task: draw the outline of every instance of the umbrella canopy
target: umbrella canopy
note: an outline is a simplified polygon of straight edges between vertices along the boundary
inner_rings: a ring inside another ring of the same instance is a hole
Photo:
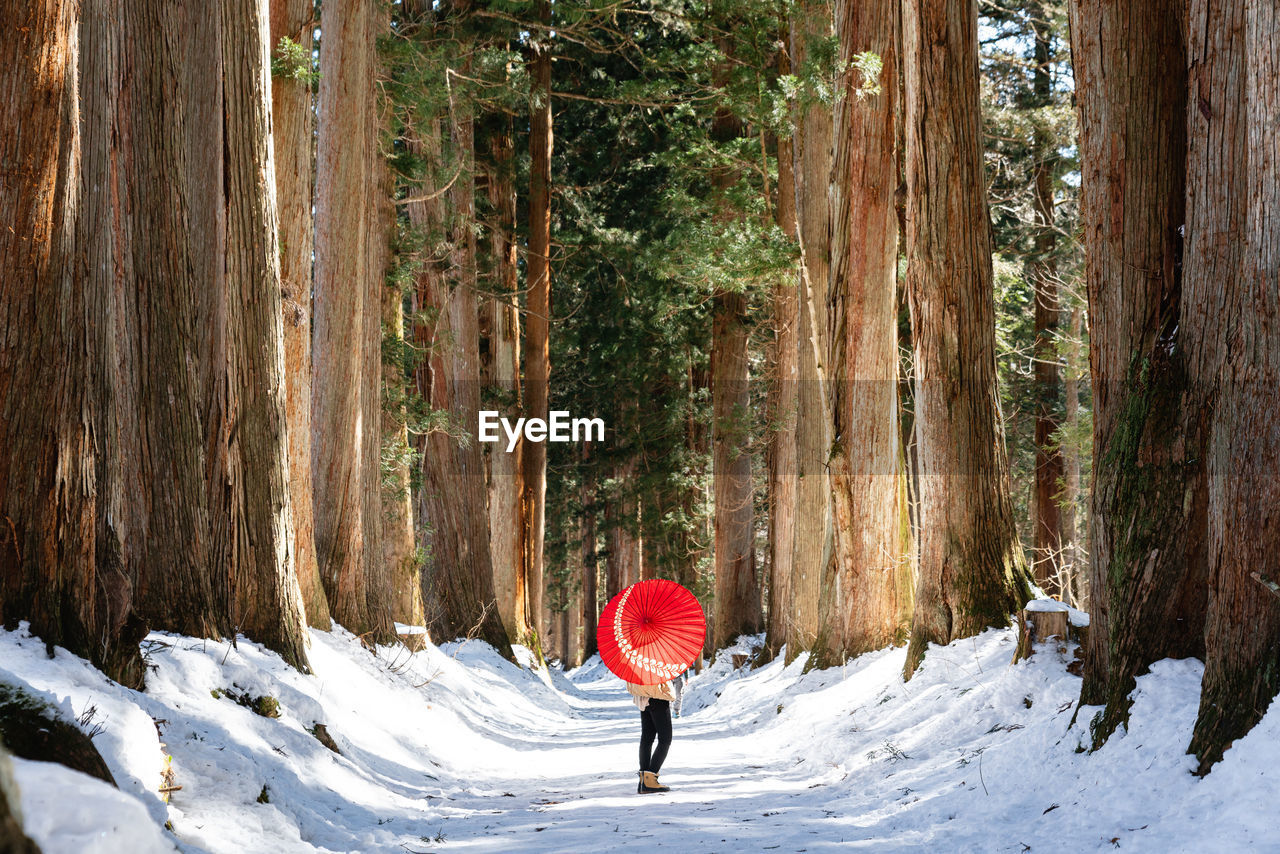
[[[678,583],[663,579],[641,581],[629,586],[612,599],[604,609],[597,630],[597,644],[602,660],[614,674],[631,683],[647,685],[669,681],[687,669],[700,655],[706,632],[705,620],[700,604],[694,595]]]

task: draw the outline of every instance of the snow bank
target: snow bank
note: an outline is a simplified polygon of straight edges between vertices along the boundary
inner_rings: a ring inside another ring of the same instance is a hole
[[[1015,636],[1005,629],[930,650],[914,679],[902,683],[903,650],[881,650],[834,669],[804,673],[804,658],[734,671],[733,653],[748,654],[759,638],[744,638],[689,681],[662,780],[674,789],[662,796],[635,796],[637,715],[620,683],[595,659],[569,673],[516,666],[480,642],[381,650],[376,658],[342,630],[311,633],[314,676],[302,676],[253,643],[226,644],[156,633],[144,644],[149,665],[146,693],[123,689],[65,651],[48,658],[41,643],[24,632],[0,633],[0,662],[9,674],[48,695],[70,715],[96,705],[104,731],[94,739],[122,789],[43,763],[17,763],[29,832],[50,852],[255,851],[414,852],[583,852],[629,846],[680,851],[886,851],[1007,852],[1280,850],[1280,829],[1272,818],[1280,766],[1280,713],[1274,709],[1204,780],[1194,777],[1185,749],[1196,712],[1202,667],[1195,661],[1162,661],[1139,680],[1130,726],[1093,755],[1084,751],[1092,709],[1075,710],[1080,685],[1051,651],[1010,666]],[[167,805],[158,792],[169,755],[179,789]],[[263,696],[277,700],[279,717],[264,717],[245,705]],[[325,731],[340,754],[321,743]]]

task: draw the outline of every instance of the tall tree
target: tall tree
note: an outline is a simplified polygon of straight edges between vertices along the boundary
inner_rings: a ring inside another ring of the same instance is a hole
[[[323,9],[318,108],[313,381],[313,467],[317,554],[332,616],[350,632],[386,641],[394,636],[389,610],[389,591],[380,589],[379,580],[387,578],[382,563],[380,504],[381,409],[381,271],[375,272],[379,216],[372,166],[377,144],[375,89],[377,4],[369,0],[335,0]]]
[[[1280,97],[1280,16],[1272,3],[1231,4],[1199,0],[1191,4],[1189,51],[1188,167],[1187,254],[1183,262],[1187,314],[1203,317],[1205,329],[1220,340],[1200,351],[1221,356],[1219,374],[1200,382],[1217,381],[1207,459],[1209,494],[1207,511],[1208,599],[1205,630],[1205,669],[1199,713],[1191,745],[1205,774],[1225,750],[1259,721],[1280,689],[1280,530],[1276,517],[1280,488],[1275,462],[1280,452],[1280,422],[1275,405],[1280,378],[1280,223],[1275,216],[1280,199],[1280,149],[1274,119]]]
[[[583,661],[598,652],[596,630],[599,620],[598,607],[598,572],[596,518],[596,497],[595,480],[589,471],[583,474],[580,499],[581,503],[580,534],[582,550],[581,607],[581,623],[583,628],[582,651]],[[588,452],[585,447],[583,452],[586,457]]]
[[[1200,546],[1193,517],[1203,517],[1204,495],[1197,472],[1202,436],[1183,437],[1184,414],[1198,407],[1183,397],[1188,385],[1180,338],[1191,331],[1182,326],[1182,227],[1185,221],[1187,112],[1187,76],[1169,71],[1185,67],[1183,4],[1166,0],[1119,4],[1110,0],[1077,0],[1071,5],[1072,33],[1082,156],[1082,217],[1089,303],[1090,361],[1094,393],[1093,443],[1097,460],[1091,498],[1090,563],[1091,621],[1081,703],[1106,706],[1094,727],[1095,743],[1101,743],[1126,718],[1135,677],[1157,659],[1202,655],[1205,602],[1204,561],[1189,557]]]
[[[740,293],[723,291],[716,293],[712,344],[713,436],[713,472],[715,496],[715,586],[713,644],[715,649],[730,645],[740,634],[752,634],[760,630],[761,616],[755,563],[749,417],[749,373],[747,297]]]
[[[796,419],[799,359],[798,341],[799,293],[796,270],[789,269],[778,279],[773,291],[773,321],[774,327],[773,372],[769,404],[770,441],[768,453],[769,537],[767,645],[771,655],[776,655],[789,644],[792,607],[793,548],[796,526]],[[778,228],[794,240],[797,234],[796,196],[792,138],[786,135],[777,142],[778,196],[775,217]],[[781,75],[791,72],[788,51],[784,46],[779,52]]]
[[[433,8],[423,1],[410,8],[419,36],[448,43],[455,66],[442,70],[459,89],[445,103],[433,106],[406,132],[427,169],[406,208],[413,228],[440,244],[431,246],[415,282],[416,344],[425,356],[415,375],[419,393],[427,409],[440,421],[422,437],[421,484],[417,498],[419,530],[427,560],[423,570],[423,599],[429,628],[438,640],[473,635],[510,654],[510,639],[497,607],[491,554],[485,461],[477,437],[481,400],[480,305],[478,292],[475,107],[461,83],[472,76],[474,61],[471,4],[463,2]]]
[[[712,649],[731,645],[739,635],[759,632],[762,621],[759,585],[756,575],[752,459],[750,448],[750,382],[748,297],[744,293],[721,288],[714,293],[711,343],[712,435],[712,463],[714,498],[714,620],[710,634]],[[711,172],[714,220],[723,227],[729,226],[739,214],[728,196],[741,171],[726,150]],[[711,141],[726,147],[743,134],[742,122],[724,103],[715,110],[710,129]],[[724,58],[715,72],[722,87],[728,79],[728,66],[732,59],[729,42],[722,38],[719,45]]]
[[[611,488],[607,497],[604,514],[607,540],[606,561],[608,585],[607,598],[611,599],[625,588],[641,579],[643,557],[637,517],[637,502],[633,491],[636,471],[636,460],[631,457],[616,463],[611,481]]]
[[[386,607],[394,621],[417,626],[425,622],[421,578],[422,562],[415,538],[412,486],[415,456],[409,440],[409,373],[406,369],[407,335],[404,313],[406,277],[400,256],[392,257],[391,236],[400,227],[392,200],[395,190],[382,141],[391,126],[394,106],[385,86],[378,86],[374,107],[377,145],[370,147],[368,165],[374,186],[375,214],[371,230],[369,278],[380,281],[380,308],[376,325],[370,315],[367,341],[377,340],[378,346],[367,351],[369,357],[379,356],[376,367],[381,377],[379,408],[372,416],[381,428],[378,459],[369,458],[379,473],[380,489],[369,494],[369,511],[381,524],[381,554],[377,567],[382,576],[369,588],[374,595],[369,607]],[[390,33],[390,8],[384,4],[375,7],[375,33]],[[380,81],[389,78],[389,69],[380,52],[376,76]],[[386,601],[376,601],[379,594],[387,596]]]
[[[521,409],[519,289],[516,226],[517,196],[513,118],[503,112],[486,115],[482,125],[483,148],[488,150],[482,169],[488,217],[481,254],[487,259],[487,296],[481,296],[479,327],[482,383],[486,408],[495,407],[508,417],[518,417]],[[524,539],[527,530],[523,516],[522,456],[524,445],[522,438],[510,454],[503,445],[490,445],[487,450],[489,525],[495,591],[500,616],[512,643],[530,642]]]
[[[800,260],[797,332],[798,353],[795,474],[796,503],[792,561],[790,655],[811,649],[822,662],[830,659],[840,640],[832,637],[832,624],[840,620],[844,590],[826,577],[832,546],[831,494],[827,463],[831,442],[831,418],[828,379],[828,339],[826,307],[829,290],[831,247],[830,193],[833,146],[831,107],[818,96],[801,98],[795,109],[794,167]],[[818,90],[829,86],[829,72],[823,68],[823,51],[831,39],[834,22],[832,5],[824,0],[814,0],[796,5],[791,25],[791,50],[794,63],[805,76],[819,81]]]
[[[550,235],[551,229],[551,169],[553,138],[551,93],[552,57],[550,0],[538,0],[536,7],[539,29],[529,41],[530,117],[530,149],[529,222],[525,332],[525,408],[527,417],[546,419],[548,415],[549,375],[549,336],[551,313]],[[544,596],[543,559],[545,527],[546,462],[546,444],[531,442],[524,450],[523,462],[525,577],[529,624],[536,638],[544,630],[540,623]]]
[[[983,169],[978,95],[976,6],[962,0],[910,0],[903,9],[907,203],[907,273],[916,373],[916,432],[920,464],[919,574],[906,674],[913,674],[930,642],[943,643],[1006,623],[1030,594],[1027,570],[1015,529],[1008,491],[1008,471],[996,393],[991,251]]]
[[[832,283],[829,301],[835,439],[830,456],[835,525],[834,574],[844,594],[840,621],[832,626],[831,648],[840,658],[883,647],[904,638],[912,600],[912,577],[908,553],[909,525],[898,412],[897,277],[898,225],[896,202],[899,178],[897,147],[899,117],[899,4],[886,0],[873,4],[844,1],[836,5],[836,30],[840,43],[840,67],[848,69],[837,91],[835,110],[834,213],[832,223]],[[857,64],[869,62],[868,53],[879,59],[880,73],[872,85]]]
[[[274,167],[272,154],[270,57],[266,0],[230,0],[221,6],[224,138],[225,301],[222,314],[226,323],[225,377],[218,377],[218,386],[225,390],[225,454],[227,483],[213,483],[211,509],[226,525],[214,525],[213,543],[226,535],[231,577],[233,626],[272,648],[297,667],[307,667],[302,632],[302,602],[295,569],[295,542],[289,499],[283,326]],[[217,493],[226,495],[227,507],[218,508]]]
[[[0,215],[8,226],[0,231],[0,437],[0,509],[6,521],[0,540],[0,615],[7,626],[25,618],[39,637],[91,658],[118,679],[130,671],[137,677],[137,644],[142,626],[129,626],[132,584],[120,562],[98,568],[96,474],[102,464],[94,426],[101,423],[101,386],[94,383],[94,355],[106,344],[86,315],[96,304],[85,277],[77,274],[77,208],[95,200],[79,192],[81,163],[77,88],[79,4],[40,1],[15,7],[12,19],[23,22],[0,46],[0,160],[15,170],[0,186]],[[102,57],[114,54],[89,42],[86,71],[98,70]],[[89,151],[88,169],[102,166]],[[31,394],[38,391],[42,405],[31,406]]]
[[[25,229],[45,221],[51,255],[14,257],[33,297],[52,287],[44,303],[7,302],[6,320],[25,321],[51,335],[20,335],[22,351],[5,348],[5,407],[11,407],[29,379],[61,390],[36,433],[21,430],[25,441],[56,440],[57,446],[11,470],[10,484],[20,484],[27,505],[9,515],[17,567],[4,573],[3,609],[6,620],[27,618],[47,639],[88,655],[114,677],[131,684],[141,676],[137,644],[148,625],[217,638],[241,629],[305,668],[285,477],[283,351],[269,116],[265,5],[239,3],[220,8],[144,3],[117,6],[103,3],[85,8],[79,36],[79,117],[72,101],[60,101],[60,115],[78,129],[79,176],[73,136],[45,136],[50,153],[31,157],[39,203],[19,203],[14,220]],[[67,99],[76,78],[74,63],[37,89],[37,104]],[[70,58],[54,49],[44,61],[20,65],[40,74]],[[56,339],[57,356],[44,356],[46,376],[31,373],[32,359]],[[36,111],[31,138],[51,133]],[[39,170],[55,162],[56,186]],[[59,33],[35,28],[56,47]],[[58,498],[41,490],[56,483]],[[6,281],[5,300],[17,298]]]
[[[308,624],[326,630],[332,624],[315,550],[311,441],[311,354],[313,222],[313,111],[311,55],[313,42],[314,3],[310,0],[271,0],[270,19],[271,44],[276,47],[276,68],[272,83],[272,134],[280,240],[281,283],[284,318],[286,405],[290,499],[294,537],[295,566]]]
[[[101,266],[91,265],[84,276],[98,304],[91,312],[107,324],[110,335],[98,355],[107,409],[100,431],[104,452],[97,483],[110,494],[133,482],[141,485],[103,508],[107,522],[99,536],[118,537],[121,571],[135,579],[133,606],[144,621],[197,637],[231,635],[236,551],[228,511],[237,504],[229,467],[227,356],[235,326],[227,317],[225,169],[222,145],[207,145],[224,137],[221,25],[217,11],[156,3],[91,11],[80,43],[95,46],[82,68],[85,125],[83,131],[86,199],[76,242],[133,288],[120,294]],[[181,60],[163,33],[183,30]],[[156,122],[155,117],[169,114],[173,122]]]

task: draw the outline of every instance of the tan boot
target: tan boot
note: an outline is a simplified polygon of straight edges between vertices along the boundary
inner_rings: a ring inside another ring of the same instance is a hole
[[[659,783],[658,776],[655,772],[647,771],[641,772],[641,782],[639,790],[642,793],[667,792],[671,790],[667,787]]]

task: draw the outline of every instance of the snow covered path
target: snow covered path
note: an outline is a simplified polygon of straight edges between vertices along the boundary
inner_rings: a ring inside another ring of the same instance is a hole
[[[1080,685],[1052,650],[1012,666],[1013,632],[1002,630],[930,650],[916,678],[901,682],[902,649],[871,653],[839,669],[803,673],[802,661],[734,671],[727,653],[690,681],[662,777],[670,794],[635,795],[639,720],[622,685],[595,661],[571,674],[516,666],[480,643],[369,653],[348,633],[312,633],[312,675],[302,675],[250,642],[231,645],[156,633],[144,645],[150,665],[145,693],[123,689],[63,650],[50,660],[39,641],[22,632],[0,632],[0,682],[22,683],[73,718],[92,706],[102,731],[95,739],[121,790],[45,762],[16,763],[28,828],[47,854],[145,854],[167,852],[453,852],[585,854],[623,848],[678,852],[1089,852],[1280,852],[1274,805],[1280,785],[1280,709],[1275,709],[1202,781],[1185,751],[1196,712],[1202,666],[1196,661],[1162,661],[1139,680],[1130,726],[1096,753],[1083,752],[1090,709],[1071,727]],[[236,700],[263,696],[279,700],[280,717],[262,717]],[[179,789],[167,805],[157,793],[168,755]],[[321,723],[337,752],[321,743]]]
[[[445,813],[449,851],[501,852],[522,851],[588,852],[638,844],[660,850],[721,851],[797,851],[799,825],[824,818],[824,811],[814,806],[786,806],[814,785],[808,773],[788,774],[795,762],[783,759],[756,735],[741,732],[712,711],[673,720],[673,745],[661,777],[672,793],[640,796],[635,793],[639,726],[638,712],[618,680],[596,670],[565,692],[571,714],[548,715],[545,731],[529,733],[516,745],[511,780],[479,780],[484,786],[477,795],[456,799]]]

